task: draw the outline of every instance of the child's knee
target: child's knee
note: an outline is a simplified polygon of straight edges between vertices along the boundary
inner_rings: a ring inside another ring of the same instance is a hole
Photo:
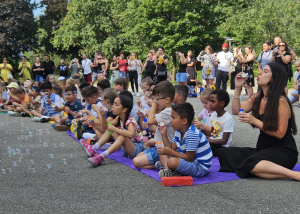
[[[179,158],[171,157],[173,158],[169,158],[167,164],[169,169],[174,170],[176,170],[179,164]]]

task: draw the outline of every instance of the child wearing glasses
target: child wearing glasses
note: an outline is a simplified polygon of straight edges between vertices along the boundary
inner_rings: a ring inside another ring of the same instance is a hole
[[[158,130],[158,126],[167,126],[167,136],[170,141],[173,139],[175,132],[172,127],[170,122],[171,118],[171,114],[174,96],[175,96],[175,90],[172,84],[168,81],[164,81],[157,84],[154,88],[152,93],[153,99],[151,99],[151,109],[147,121],[148,126],[151,125],[157,125],[154,139],[156,143],[160,141],[163,147],[163,142],[162,137]],[[159,161],[160,159],[156,146],[138,154],[137,157],[133,159],[133,163],[136,168],[141,168],[150,169],[155,167],[155,163]],[[157,115],[157,110],[162,110]]]

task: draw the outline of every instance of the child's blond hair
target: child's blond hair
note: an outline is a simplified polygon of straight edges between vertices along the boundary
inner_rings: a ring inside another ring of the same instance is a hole
[[[209,101],[210,100],[210,96],[213,91],[212,89],[208,88],[204,90],[200,93],[200,97],[204,99]]]
[[[74,79],[67,79],[66,82],[66,84],[68,84],[72,86],[76,86],[74,85],[76,84]]]

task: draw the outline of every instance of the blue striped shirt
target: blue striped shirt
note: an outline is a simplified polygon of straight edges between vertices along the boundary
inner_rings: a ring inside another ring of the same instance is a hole
[[[181,139],[181,133],[178,129],[175,133],[175,135],[172,142],[176,144],[177,146],[177,150],[178,152],[186,154],[187,151],[196,151],[195,158],[194,160],[197,160],[199,164],[201,164],[204,168],[208,170],[211,168],[212,162],[212,153],[209,142],[208,141],[205,135],[193,125],[191,125],[186,132],[182,140]]]

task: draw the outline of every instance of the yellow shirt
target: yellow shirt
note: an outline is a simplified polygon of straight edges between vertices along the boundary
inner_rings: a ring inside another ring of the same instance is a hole
[[[20,69],[22,74],[23,72],[23,76],[21,78],[21,83],[25,82],[28,78],[29,79],[31,80],[30,69],[31,71],[31,66],[29,62],[26,62],[27,67],[26,66],[22,64],[22,61],[19,65],[19,71]],[[30,68],[28,70],[27,66],[28,67]]]
[[[12,74],[11,73],[11,71],[7,68],[11,68],[13,67],[9,64],[6,64],[6,67],[1,69],[0,68],[1,72],[1,76],[5,83],[6,82],[8,81],[7,74],[8,73]],[[0,67],[3,67],[4,66],[3,62],[1,65],[0,63]]]

